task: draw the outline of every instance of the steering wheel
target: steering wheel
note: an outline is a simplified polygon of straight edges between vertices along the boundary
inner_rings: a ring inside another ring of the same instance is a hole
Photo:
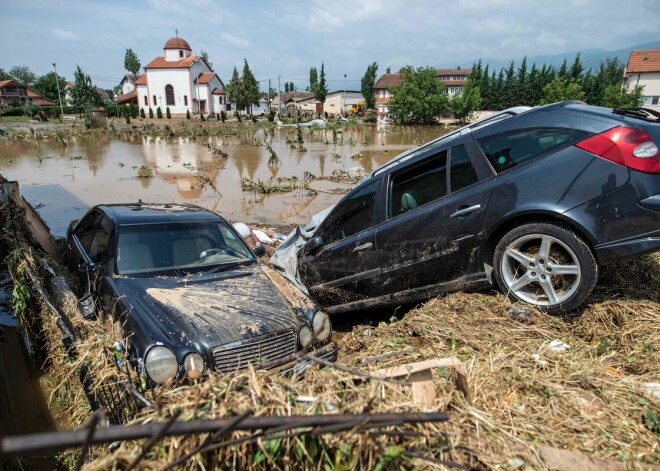
[[[217,248],[211,248],[201,252],[196,262],[200,262],[209,257],[213,255],[219,254],[223,254],[226,253],[222,250]]]

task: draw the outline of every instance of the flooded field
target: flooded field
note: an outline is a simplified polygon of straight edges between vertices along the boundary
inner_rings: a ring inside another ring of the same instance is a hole
[[[402,152],[447,132],[444,127],[411,127],[361,125],[342,128],[338,131],[302,129],[305,152],[295,149],[297,128],[259,129],[239,136],[225,137],[163,139],[142,136],[131,141],[114,139],[106,135],[67,138],[64,142],[39,141],[25,142],[0,141],[0,174],[20,183],[22,193],[42,214],[56,235],[64,235],[68,221],[78,216],[91,206],[99,203],[132,202],[140,199],[145,202],[184,202],[197,204],[221,213],[232,221],[254,222],[283,225],[305,223],[310,216],[336,202],[341,196],[335,189],[346,189],[346,185],[325,181],[315,182],[318,195],[309,195],[304,191],[264,195],[240,189],[243,177],[266,182],[276,178],[303,177],[306,171],[317,177],[330,177],[336,169],[345,170],[361,166],[367,174]],[[268,165],[271,154],[263,142],[268,142],[279,159],[279,166]],[[214,156],[213,147],[228,153],[228,158]]]

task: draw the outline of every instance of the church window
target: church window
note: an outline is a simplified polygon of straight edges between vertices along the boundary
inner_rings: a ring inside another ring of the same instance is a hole
[[[184,95],[184,106],[188,106],[188,99],[187,95]]]
[[[179,50],[179,57],[182,58],[183,58],[183,51],[181,50]]]
[[[157,106],[157,102],[156,95],[153,95],[152,98],[152,104],[153,106]]]
[[[148,106],[148,99],[146,95],[144,97],[144,106]]]
[[[174,106],[175,104],[174,90],[172,86],[170,85],[166,85],[165,89],[166,101],[167,106]]]

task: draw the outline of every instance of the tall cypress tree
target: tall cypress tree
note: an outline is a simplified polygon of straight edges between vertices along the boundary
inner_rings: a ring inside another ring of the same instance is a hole
[[[241,104],[251,113],[252,105],[258,105],[261,94],[258,81],[257,81],[252,72],[246,59],[244,59],[244,65],[242,75],[240,80],[241,84]]]
[[[366,71],[364,75],[361,80],[361,92],[363,97],[365,101],[365,105],[367,109],[371,109],[375,108],[375,101],[374,86],[376,78],[376,74],[378,69],[378,64],[374,62],[368,66]]]

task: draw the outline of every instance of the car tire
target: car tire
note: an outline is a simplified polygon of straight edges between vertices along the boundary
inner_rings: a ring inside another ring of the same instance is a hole
[[[551,314],[559,314],[573,311],[583,303],[593,290],[598,278],[598,266],[590,247],[575,233],[566,227],[550,223],[530,223],[515,228],[504,235],[495,248],[493,264],[495,279],[499,287],[510,299],[531,304]]]

